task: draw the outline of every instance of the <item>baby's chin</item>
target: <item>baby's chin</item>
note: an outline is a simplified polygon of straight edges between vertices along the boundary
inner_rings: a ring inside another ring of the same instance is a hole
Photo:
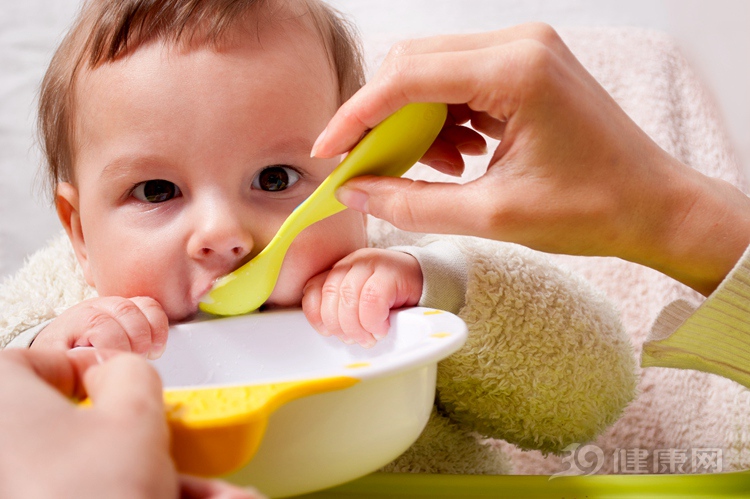
[[[201,313],[199,309],[195,307],[195,309],[187,311],[186,310],[174,311],[167,310],[165,311],[169,320],[169,324],[173,324],[190,321],[194,319]]]
[[[170,303],[165,303],[162,305],[167,316],[170,324],[185,322],[190,321],[204,313],[199,310],[199,299],[185,299],[187,300]]]
[[[205,317],[215,317],[200,310],[199,306],[199,302],[189,302],[164,306],[170,324],[186,322]],[[261,310],[267,309],[286,308],[296,308],[301,307],[302,295],[302,290],[286,289],[282,289],[278,292],[275,290],[266,302],[262,305]]]
[[[278,289],[278,285],[267,301],[263,305],[263,309],[300,307],[302,302],[302,287],[291,289]]]
[[[155,299],[160,302],[171,324],[185,322],[212,316],[201,311],[199,307],[201,300],[211,289],[213,281],[202,286],[197,283],[179,293],[161,293],[158,297],[154,295]],[[304,287],[308,280],[306,269],[302,269],[298,267],[296,271],[291,272],[287,269],[282,269],[273,292],[260,309],[301,307]]]

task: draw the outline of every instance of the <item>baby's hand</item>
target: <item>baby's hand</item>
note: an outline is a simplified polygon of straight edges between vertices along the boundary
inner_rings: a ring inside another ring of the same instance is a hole
[[[312,277],[307,283],[303,291],[302,308],[309,322],[317,331],[326,336],[335,335],[348,344],[356,342],[365,347],[370,347],[386,335],[389,327],[390,309],[416,305],[419,301],[422,291],[422,272],[418,261],[411,255],[396,251],[369,248],[355,251],[335,264],[331,270]]]
[[[83,301],[64,312],[41,331],[32,344],[32,348],[52,348],[65,350],[80,346],[89,346],[126,351],[146,355],[152,359],[158,358],[163,352],[166,345],[168,330],[168,319],[160,304],[154,299],[147,297],[122,298],[113,296],[95,298]]]

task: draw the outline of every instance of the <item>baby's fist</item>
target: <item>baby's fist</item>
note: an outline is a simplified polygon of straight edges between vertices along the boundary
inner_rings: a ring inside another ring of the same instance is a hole
[[[307,283],[303,291],[302,308],[309,322],[320,334],[336,336],[348,344],[356,342],[365,347],[371,347],[388,333],[390,309],[416,305],[419,301],[422,291],[422,272],[418,261],[411,255],[397,251],[369,248],[355,251],[335,264],[331,270],[312,277]]]
[[[53,348],[66,350],[81,346],[87,346],[133,352],[155,360],[162,354],[166,345],[169,324],[166,314],[158,302],[150,297],[140,297],[126,298],[111,296],[86,300],[70,308],[64,312],[41,331],[32,344],[32,348]]]

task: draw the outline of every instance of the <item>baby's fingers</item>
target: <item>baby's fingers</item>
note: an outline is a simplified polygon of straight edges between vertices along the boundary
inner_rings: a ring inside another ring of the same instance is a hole
[[[146,319],[150,329],[150,341],[148,353],[148,358],[155,359],[161,356],[166,346],[169,327],[168,317],[160,304],[152,298],[148,297],[135,297],[130,299],[135,304]]]
[[[95,301],[95,312],[91,318],[92,325],[91,332],[88,337],[93,346],[126,350],[145,355],[151,350],[151,327],[148,320],[134,300],[120,297],[105,297]]]
[[[387,299],[383,299],[388,293],[383,290],[365,286],[375,271],[371,265],[359,265],[353,265],[340,282],[338,293],[338,306],[336,314],[340,328],[345,336],[355,341],[362,346],[368,348],[374,346],[376,339],[361,323],[360,312],[363,308],[367,309],[384,307],[388,311]]]
[[[84,334],[80,337],[74,346],[91,346],[100,349],[119,350],[117,351],[131,352],[132,350],[130,339],[120,323],[107,314],[102,311],[101,315],[92,315],[90,318],[90,326],[86,329]]]
[[[412,255],[394,251],[381,253],[381,257],[387,255],[387,261],[375,268],[362,287],[360,295],[358,315],[361,326],[367,333],[378,340],[386,336],[390,326],[389,317],[391,309],[406,306],[412,306],[418,303],[422,293],[422,272],[418,261]]]
[[[321,314],[322,294],[322,288],[328,275],[328,271],[315,276],[308,280],[303,290],[302,307],[304,313],[308,321],[317,332],[324,336],[331,336],[330,332],[325,328]]]
[[[45,328],[41,332],[33,342],[34,347],[52,348],[56,349],[67,350],[77,347],[95,346],[127,352],[131,351],[131,344],[122,326],[112,315],[113,304],[110,298],[95,298],[81,303],[67,310]]]
[[[362,288],[358,312],[358,316],[362,329],[376,340],[380,340],[386,336],[390,327],[389,318],[390,312],[398,293],[398,287],[395,279],[377,272],[370,276]]]
[[[342,284],[352,268],[351,264],[345,263],[343,259],[333,267],[328,273],[321,287],[321,299],[320,312],[324,327],[329,334],[337,337],[347,344],[354,344],[355,338],[342,328],[342,324],[339,317],[341,308],[339,303],[342,301],[349,303],[359,299],[349,287],[342,288]]]

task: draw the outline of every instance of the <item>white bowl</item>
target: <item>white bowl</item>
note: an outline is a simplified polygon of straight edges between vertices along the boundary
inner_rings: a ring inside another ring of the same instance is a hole
[[[154,364],[163,379],[166,391],[276,384],[284,382],[330,378],[354,378],[354,384],[347,388],[302,397],[284,404],[268,417],[267,427],[257,452],[251,460],[223,478],[238,484],[254,486],[269,496],[282,497],[310,492],[337,485],[372,472],[396,458],[414,442],[426,424],[434,401],[437,362],[458,350],[466,340],[466,326],[458,317],[446,312],[422,308],[412,308],[391,312],[391,331],[371,349],[344,344],[336,338],[326,338],[315,332],[298,309],[266,312],[244,316],[181,324],[171,328],[167,350]],[[201,453],[196,447],[189,452]]]

